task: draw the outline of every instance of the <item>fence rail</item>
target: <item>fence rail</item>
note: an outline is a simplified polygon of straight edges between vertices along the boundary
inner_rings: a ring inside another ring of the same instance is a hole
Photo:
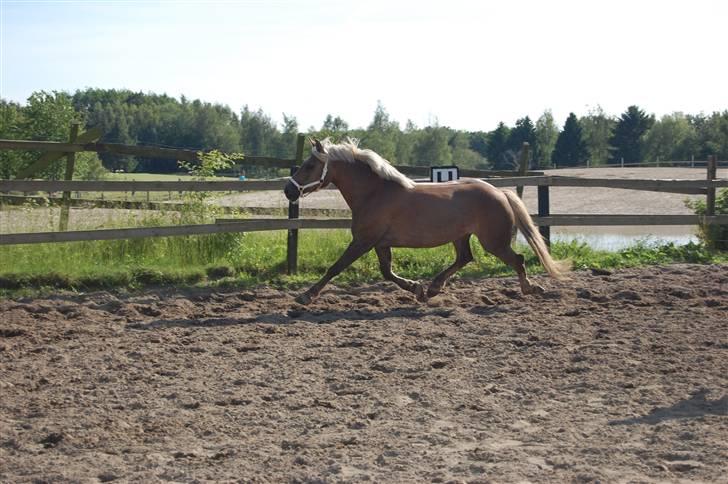
[[[59,192],[64,191],[93,192],[106,191],[110,192],[181,191],[249,191],[282,190],[287,180],[281,179],[266,181],[239,181],[235,180],[223,181],[76,181],[0,180],[0,192]],[[611,188],[661,192],[705,194],[707,189],[728,187],[728,179],[709,180],[679,180],[588,178],[552,176],[525,176],[521,177],[485,178],[487,182],[497,187],[534,186]]]
[[[82,231],[50,232],[6,234],[0,235],[0,245],[26,244],[107,240],[170,236],[195,235],[206,235],[218,233],[268,231],[273,230],[308,229],[326,229],[347,228],[351,226],[351,219],[266,219],[262,220],[233,220],[211,224],[205,224],[117,229],[86,230]]]
[[[632,162],[605,163],[591,164],[591,162],[572,166],[552,166],[548,169],[581,169],[604,168],[694,168],[700,168],[705,169],[707,162],[706,160],[659,160],[661,161],[642,162],[630,163]],[[728,160],[720,160],[716,162],[718,167],[724,168],[728,167]]]
[[[219,233],[248,232],[279,230],[324,229],[347,229],[351,227],[351,218],[328,218],[326,219],[267,219],[257,220],[219,219],[213,224],[205,224],[170,226],[75,231],[4,234],[0,235],[0,245],[28,244],[126,239],[169,236],[204,235]],[[570,215],[533,216],[534,222],[537,226],[609,226],[640,225],[644,226],[655,225],[694,225],[699,223],[714,224],[728,224],[728,215],[707,216],[687,215]]]
[[[0,192],[56,192],[67,191],[90,192],[133,192],[206,191],[249,191],[282,190],[285,185],[286,181],[282,180],[250,181],[229,180],[225,181],[76,181],[5,180],[0,180]]]
[[[724,225],[728,223],[728,215],[701,216],[697,215],[673,215],[599,214],[557,214],[543,217],[533,216],[535,224],[542,227],[547,226],[646,226],[669,225],[687,225],[710,224]]]
[[[190,207],[186,204],[178,201],[137,201],[108,199],[72,198],[68,201],[60,197],[23,196],[19,195],[0,195],[0,204],[5,203],[12,205],[23,205],[30,202],[41,205],[56,206],[66,203],[75,208],[101,208],[139,210],[177,211],[183,211]],[[216,210],[226,214],[281,215],[285,215],[288,207],[236,206],[216,206]],[[351,211],[347,209],[334,208],[307,208],[300,208],[300,215],[310,217],[343,217],[351,215]]]

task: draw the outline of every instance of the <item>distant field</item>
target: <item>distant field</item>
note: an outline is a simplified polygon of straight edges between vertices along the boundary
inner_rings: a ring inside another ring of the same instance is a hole
[[[183,194],[177,191],[161,192],[157,191],[151,192],[142,191],[134,192],[73,192],[72,197],[78,199],[124,201],[137,201],[141,202],[148,201],[154,202],[173,201],[178,201],[183,198]],[[174,174],[130,173],[110,173],[105,180],[108,181],[190,181],[195,178],[191,175],[182,173]],[[207,179],[215,181],[226,181],[235,180],[238,178],[232,177],[213,177]],[[54,193],[54,196],[60,196],[60,193]]]
[[[69,230],[95,230],[105,228],[118,228],[157,225],[168,225],[178,223],[180,217],[178,213],[170,211],[108,208],[71,208],[69,216]],[[40,207],[30,208],[26,206],[3,207],[0,211],[0,234],[55,231],[59,229],[60,207]]]
[[[180,174],[165,174],[143,173],[112,173],[108,175],[108,181],[186,181],[191,180],[194,178],[188,174],[178,173]],[[235,180],[235,177],[215,177],[214,180]]]
[[[119,208],[71,208],[69,222],[69,230],[90,230],[104,228],[136,227],[142,225],[166,225],[179,223],[180,215],[173,211],[131,209]],[[0,233],[12,233],[54,231],[58,229],[61,208],[54,207],[26,205],[24,206],[7,206],[0,210]],[[72,192],[72,198],[93,200],[151,202],[181,202],[184,198],[184,193],[175,191],[163,192],[128,192]],[[110,173],[106,180],[111,181],[189,181],[194,178],[188,174]],[[235,177],[216,177],[207,179],[216,180],[235,180]],[[61,193],[54,193],[53,196],[59,197]]]

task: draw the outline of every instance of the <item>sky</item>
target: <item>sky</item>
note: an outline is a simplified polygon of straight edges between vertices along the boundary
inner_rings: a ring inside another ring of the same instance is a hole
[[[619,115],[632,103],[658,116],[678,111],[696,114],[728,109],[728,0],[590,0],[410,1],[260,0],[160,1],[0,0],[0,97],[22,103],[36,90],[75,90],[89,87],[127,89],[226,104],[237,112],[245,105],[254,110],[261,109],[279,123],[283,113],[297,117],[300,128],[320,127],[327,114],[342,117],[352,127],[367,127],[379,102],[402,127],[410,119],[419,127],[437,124],[463,130],[493,130],[501,120],[510,126],[525,115],[535,120],[549,108],[560,126],[571,111],[580,116],[599,106],[610,115]]]

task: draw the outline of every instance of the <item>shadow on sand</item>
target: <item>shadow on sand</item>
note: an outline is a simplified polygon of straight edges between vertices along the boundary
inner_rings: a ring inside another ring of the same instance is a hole
[[[265,313],[250,317],[237,318],[225,317],[165,319],[160,319],[147,322],[131,323],[127,325],[127,329],[140,330],[148,330],[173,327],[214,327],[253,324],[261,324],[284,325],[300,322],[306,322],[314,324],[329,324],[341,320],[355,321],[364,320],[380,320],[390,318],[403,318],[415,320],[424,317],[433,315],[448,318],[454,311],[450,309],[436,308],[426,310],[418,306],[403,307],[382,311],[360,310],[333,311],[319,310],[310,311],[295,309],[290,310],[285,313]]]
[[[708,415],[715,415],[724,416],[728,415],[728,395],[724,395],[720,398],[715,400],[708,400],[706,396],[709,390],[705,389],[701,389],[690,398],[685,400],[680,401],[669,407],[659,408],[653,409],[648,415],[619,420],[610,421],[608,425],[628,425],[643,424],[654,425],[668,420],[679,419],[699,418]]]

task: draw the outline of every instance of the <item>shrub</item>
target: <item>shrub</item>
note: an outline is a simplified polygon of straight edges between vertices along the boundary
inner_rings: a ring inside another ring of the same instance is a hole
[[[705,243],[710,248],[724,251],[728,249],[728,225],[702,224],[699,225],[699,236]],[[717,192],[715,207],[715,215],[728,214],[728,188]],[[688,200],[684,203],[697,214],[702,216],[706,214],[706,202],[703,200],[692,201]]]

